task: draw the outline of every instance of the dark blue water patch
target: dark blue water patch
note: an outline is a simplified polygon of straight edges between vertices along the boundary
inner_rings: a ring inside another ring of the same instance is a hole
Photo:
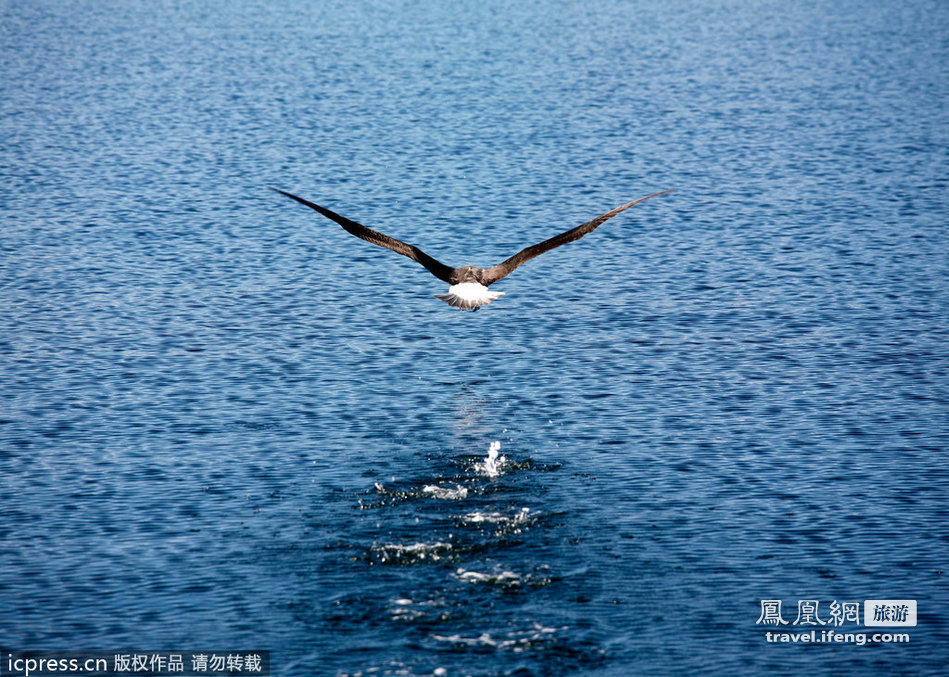
[[[528,506],[545,493],[535,473],[557,473],[556,467],[534,467],[529,459],[502,462],[503,472],[495,479],[477,470],[484,457],[462,455],[429,477],[374,486],[351,497],[359,513],[342,538],[327,551],[363,572],[364,586],[359,594],[333,596],[323,618],[315,609],[305,609],[308,622],[327,624],[325,632],[348,636],[374,631],[405,637],[404,646],[426,646],[446,664],[464,664],[474,656],[513,656],[528,669],[553,661],[571,661],[576,664],[601,662],[596,651],[575,644],[562,627],[549,627],[532,620],[531,607],[540,612],[546,605],[532,601],[533,594],[581,574],[577,571],[560,573],[550,564],[537,565],[537,556],[559,546],[551,541],[550,533],[564,528],[565,513],[549,514]],[[334,656],[344,671],[354,657],[387,665],[394,664],[391,642],[387,648],[368,646],[360,652]],[[484,628],[484,618],[499,605],[525,608],[526,617],[516,612],[496,628]],[[417,661],[409,654],[405,664]],[[395,589],[405,591],[393,598]]]

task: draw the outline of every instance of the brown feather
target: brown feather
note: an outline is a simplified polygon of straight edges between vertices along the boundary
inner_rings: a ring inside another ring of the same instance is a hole
[[[309,201],[285,191],[274,188],[273,190],[302,204],[318,212],[324,216],[334,221],[351,234],[371,243],[391,250],[418,262],[439,279],[448,282],[453,268],[443,264],[416,247],[369,228]]]
[[[672,192],[672,190],[666,190],[646,196],[614,209],[579,226],[548,239],[538,244],[526,248],[499,264],[485,269],[482,278],[482,284],[487,286],[504,278],[520,265],[552,249],[576,240],[593,231],[600,225],[609,219],[647,199]]]

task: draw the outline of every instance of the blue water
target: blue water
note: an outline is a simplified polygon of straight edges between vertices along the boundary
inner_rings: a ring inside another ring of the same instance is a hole
[[[945,2],[583,2],[54,2],[0,3],[0,643],[18,649],[270,649],[274,675],[936,674],[944,669],[948,636],[949,259],[946,245],[949,163],[949,7]],[[642,195],[672,187],[678,192],[639,204],[582,240],[532,261],[492,288],[508,294],[477,313],[459,313],[432,297],[447,287],[413,262],[351,237],[333,223],[268,189],[287,189],[418,246],[450,265],[485,265]],[[790,622],[800,599],[818,599],[825,620],[831,600],[916,599],[920,618],[908,644],[770,645],[758,620],[765,599],[782,599]],[[493,440],[506,460],[496,477],[483,466]]]

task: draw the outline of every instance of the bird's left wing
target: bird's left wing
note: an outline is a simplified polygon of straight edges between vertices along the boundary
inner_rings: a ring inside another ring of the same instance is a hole
[[[484,270],[483,284],[487,286],[505,277],[518,267],[529,260],[557,247],[574,241],[593,231],[600,225],[609,219],[647,199],[672,192],[672,190],[666,190],[646,196],[614,209],[579,226],[548,239],[538,244],[526,248],[499,264]]]
[[[362,225],[305,199],[279,189],[272,188],[277,192],[298,202],[318,212],[324,216],[334,221],[351,234],[376,245],[390,249],[419,263],[436,277],[448,283],[453,268],[438,261],[418,248]]]

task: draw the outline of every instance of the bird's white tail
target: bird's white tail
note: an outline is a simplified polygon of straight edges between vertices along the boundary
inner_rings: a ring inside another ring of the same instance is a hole
[[[472,282],[466,282],[450,286],[448,294],[440,294],[434,296],[456,308],[475,310],[479,307],[487,304],[503,296],[506,292],[493,292],[481,284]]]

